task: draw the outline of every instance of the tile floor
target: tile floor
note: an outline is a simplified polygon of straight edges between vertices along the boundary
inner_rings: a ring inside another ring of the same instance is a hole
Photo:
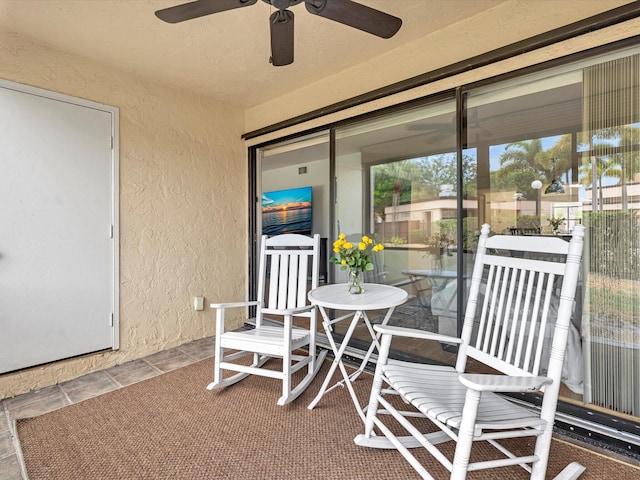
[[[39,415],[117,389],[196,362],[213,356],[214,336],[198,340],[136,360],[107,369],[89,374],[72,380],[14,397],[1,400],[2,408],[0,412],[0,480],[28,480],[22,462],[15,431],[15,419]]]

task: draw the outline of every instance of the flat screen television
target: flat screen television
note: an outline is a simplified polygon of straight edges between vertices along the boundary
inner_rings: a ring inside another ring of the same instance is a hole
[[[286,233],[294,233],[307,235],[311,235],[312,227],[312,186],[303,187],[267,192],[262,192],[262,224],[263,234],[271,236]]]

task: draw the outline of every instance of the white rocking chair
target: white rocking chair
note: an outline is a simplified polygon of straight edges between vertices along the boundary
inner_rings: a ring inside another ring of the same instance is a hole
[[[320,239],[318,234],[312,238],[295,234],[283,234],[271,238],[261,237],[258,295],[257,301],[210,304],[216,311],[216,328],[214,380],[207,388],[211,390],[232,385],[252,374],[274,378],[282,380],[282,396],[277,400],[278,405],[283,405],[297,398],[309,385],[319,370],[326,355],[326,349],[316,355],[316,308],[310,305],[307,298],[310,273],[311,277],[310,288],[318,287],[319,279]],[[256,306],[255,329],[225,331],[225,311],[230,308],[245,308]],[[282,358],[282,370],[276,371],[262,367],[271,358]],[[302,380],[292,389],[292,374],[306,366],[308,370]],[[294,326],[293,319],[297,317],[307,317],[309,329]],[[253,363],[249,365],[233,362],[248,355],[253,355]],[[282,319],[282,325],[267,324],[265,315],[272,319]],[[227,378],[223,378],[223,370],[239,372]],[[309,350],[307,354],[302,354],[304,348]]]
[[[584,227],[575,225],[571,243],[555,237],[489,236],[489,225],[483,225],[478,246],[461,339],[400,327],[374,327],[381,335],[381,347],[368,408],[364,434],[355,438],[356,444],[369,447],[397,449],[424,479],[434,479],[411,452],[410,448],[423,447],[450,472],[450,479],[465,479],[468,471],[520,464],[530,475],[530,479],[545,480],[570,319],[578,280],[583,245]],[[459,344],[456,367],[427,365],[387,359],[394,335]],[[542,405],[539,411],[512,402],[497,393],[531,392],[542,391]],[[475,441],[487,441],[497,449],[497,459],[469,463],[472,446]],[[535,450],[519,456],[508,450],[508,442],[496,440],[536,436]],[[499,374],[474,374],[464,373],[468,357],[491,368]],[[573,461],[555,478],[576,479],[584,470],[583,466]],[[429,420],[441,430],[424,434],[416,426],[416,417]],[[410,435],[397,437],[389,428],[390,414]],[[441,452],[437,445],[449,441],[457,442],[452,460]],[[399,395],[405,402],[392,401],[389,395]],[[544,340],[549,337],[552,328],[552,343]],[[383,436],[374,432],[375,426]]]

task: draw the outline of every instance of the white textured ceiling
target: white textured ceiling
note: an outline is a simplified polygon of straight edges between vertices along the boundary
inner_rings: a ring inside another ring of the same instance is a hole
[[[168,24],[157,19],[153,11],[186,2],[179,0],[0,0],[0,29],[11,31],[61,51],[81,56],[173,86],[198,92],[244,108],[251,107],[386,52],[501,3],[506,0],[358,0],[359,2],[402,18],[403,26],[393,38],[385,40],[335,22],[308,13],[302,3],[291,8],[295,15],[295,62],[290,66],[274,67],[269,64],[269,16],[274,8],[261,1],[254,5],[175,24]]]

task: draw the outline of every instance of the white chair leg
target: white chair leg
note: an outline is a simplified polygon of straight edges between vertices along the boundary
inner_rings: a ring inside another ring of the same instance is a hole
[[[450,480],[462,480],[466,479],[467,472],[474,433],[481,392],[467,388],[462,419],[460,426],[455,452]]]
[[[320,369],[327,354],[327,350],[323,350],[316,358],[315,365],[315,369],[307,373],[305,377],[298,383],[296,387],[291,390],[288,395],[283,395],[277,402],[278,405],[281,406],[291,402],[297,398],[308,386],[315,377]]]
[[[212,390],[220,388],[227,387],[236,383],[245,378],[250,374],[247,373],[238,373],[231,376],[221,381],[217,382],[216,381],[212,382],[206,387],[208,390]]]
[[[283,374],[282,395],[281,399],[285,399],[289,397],[291,393],[291,369],[292,355],[290,349],[291,348],[287,348],[282,359],[283,363]],[[279,399],[278,405],[280,401]]]

